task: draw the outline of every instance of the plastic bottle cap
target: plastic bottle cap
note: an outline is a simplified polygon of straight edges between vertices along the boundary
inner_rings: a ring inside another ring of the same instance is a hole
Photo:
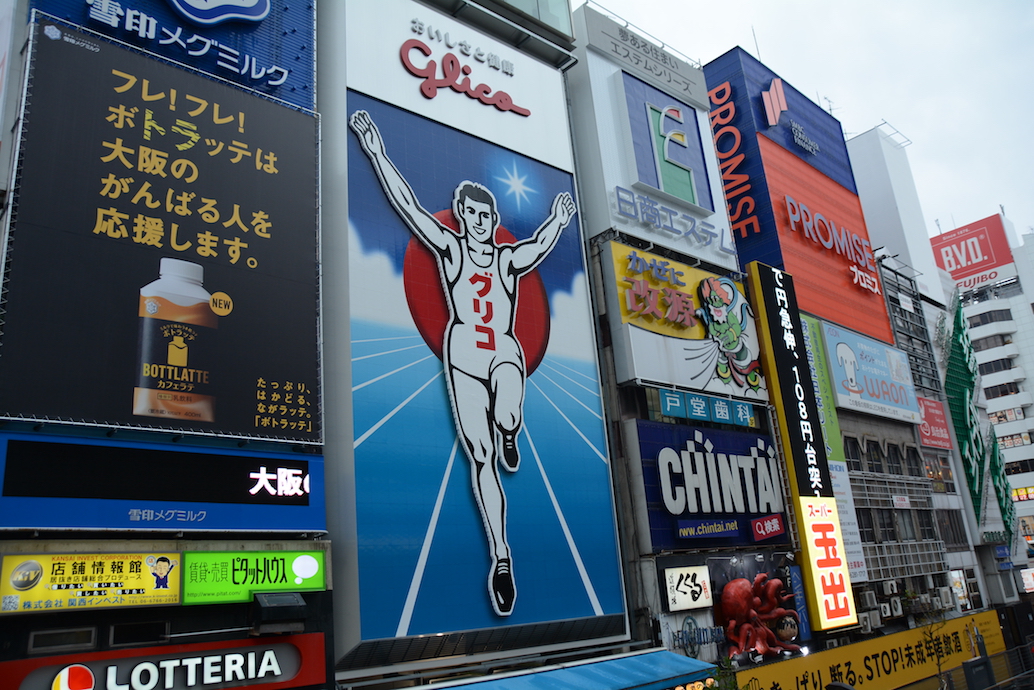
[[[202,266],[195,263],[172,258],[162,258],[160,262],[160,275],[162,278],[171,277],[178,277],[201,284],[203,283],[204,270]]]

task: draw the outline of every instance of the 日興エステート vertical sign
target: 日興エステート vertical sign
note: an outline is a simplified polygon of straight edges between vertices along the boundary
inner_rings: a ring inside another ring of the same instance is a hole
[[[840,527],[837,506],[829,471],[819,415],[792,278],[781,270],[752,261],[748,268],[752,295],[758,315],[763,360],[774,402],[779,406],[778,421],[790,478],[791,492],[796,504],[796,516],[804,556],[809,609],[816,629],[828,629],[852,625],[857,621],[843,536]]]
[[[314,442],[320,440],[316,266],[316,118],[159,62],[47,19],[34,26],[32,59],[35,76],[27,93],[8,259],[8,290],[0,371],[6,384],[0,394],[0,414],[15,418],[42,418]]]

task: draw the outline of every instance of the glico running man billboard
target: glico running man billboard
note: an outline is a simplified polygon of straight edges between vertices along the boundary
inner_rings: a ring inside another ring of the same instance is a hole
[[[414,3],[398,2],[399,19],[379,8],[369,20],[387,38],[385,59],[368,67],[380,70],[385,88],[420,94],[421,79],[410,66],[468,64],[473,91],[435,90],[418,104],[439,122],[353,91],[349,93],[349,207],[354,456],[361,633],[363,640],[609,616],[622,634],[624,608],[598,375],[572,174],[468,133],[467,119],[503,131],[513,126],[541,132],[529,146],[541,147],[543,139],[566,140],[566,120],[535,104],[542,93],[559,96],[560,76],[496,42]],[[437,30],[510,62],[511,77],[435,40]]]
[[[316,118],[150,58],[59,23],[44,20],[34,26],[31,45],[34,76],[28,88],[8,240],[0,379],[0,416],[318,443],[321,439],[317,331]]]

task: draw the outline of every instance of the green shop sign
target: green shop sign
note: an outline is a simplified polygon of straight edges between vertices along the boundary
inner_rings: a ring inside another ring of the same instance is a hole
[[[325,555],[323,551],[264,551],[260,552],[184,552],[182,604],[213,604],[252,601],[254,593],[313,591],[321,591],[326,588]]]

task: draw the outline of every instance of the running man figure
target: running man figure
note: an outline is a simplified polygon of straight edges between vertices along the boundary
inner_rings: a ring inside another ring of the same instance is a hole
[[[461,232],[457,235],[421,206],[409,184],[387,156],[379,130],[366,111],[356,111],[349,120],[391,204],[413,234],[435,255],[450,312],[442,349],[443,361],[455,424],[470,463],[472,489],[483,520],[493,559],[487,585],[495,613],[506,617],[512,612],[516,591],[511,555],[506,536],[506,507],[497,464],[514,473],[521,463],[516,440],[521,428],[526,372],[524,352],[514,333],[519,277],[533,270],[550,252],[577,210],[570,194],[563,192],[554,199],[550,216],[529,238],[512,245],[498,245],[494,238],[500,222],[494,195],[482,185],[468,181],[461,182],[454,192],[452,210]]]

